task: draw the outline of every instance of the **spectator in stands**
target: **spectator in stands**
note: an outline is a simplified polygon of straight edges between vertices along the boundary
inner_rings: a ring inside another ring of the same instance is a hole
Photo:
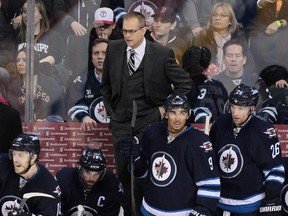
[[[62,8],[62,13],[57,17],[60,24],[63,32],[66,36],[70,35],[83,36],[88,34],[93,27],[94,14],[97,9],[101,7],[108,7],[113,9],[118,6],[123,7],[123,0],[95,0],[91,1],[73,0],[60,0],[61,10]]]
[[[288,30],[287,26],[288,18],[288,0],[258,0],[254,17],[250,20],[247,27],[247,36],[249,39],[250,47],[255,63],[257,67],[258,74],[266,67],[273,65],[282,65],[288,68]]]
[[[153,20],[151,31],[151,33],[146,34],[146,38],[149,40],[157,42],[164,46],[166,46],[173,50],[176,58],[177,62],[181,64],[182,58],[182,57],[184,53],[188,47],[188,43],[187,43],[176,34],[175,35],[176,21],[176,12],[175,8],[173,8],[165,6],[160,6],[160,8],[159,6],[153,15],[152,14]]]
[[[120,154],[121,146],[117,142],[131,135],[131,124],[133,101],[135,101],[138,107],[137,118],[134,131],[136,136],[140,138],[146,126],[153,122],[161,120],[164,116],[164,112],[162,106],[168,95],[172,93],[187,94],[191,89],[191,82],[187,73],[176,63],[174,52],[170,49],[161,45],[146,40],[144,36],[146,32],[146,19],[140,12],[131,12],[124,16],[123,27],[124,40],[111,40],[107,49],[103,70],[102,80],[100,89],[103,96],[103,99],[107,112],[110,116],[111,120],[110,124],[112,129],[112,139],[114,150],[116,168],[118,176],[124,187],[124,199],[123,206],[125,214],[129,215],[131,208],[130,185],[131,187],[130,175],[127,169],[128,164],[124,157]],[[142,198],[141,193],[141,185],[135,186],[135,200],[139,210]]]
[[[203,73],[209,66],[211,58],[211,54],[208,48],[203,47],[191,46],[185,53],[183,57],[182,64],[183,69],[190,74],[190,77],[193,81],[196,87],[197,95],[196,101],[191,103],[194,114],[194,122],[199,123],[205,123],[206,116],[210,116],[210,123],[214,122],[217,117],[224,112],[224,105],[228,99],[228,95],[226,90],[222,83],[216,80],[214,80],[208,77]]]
[[[94,29],[93,27],[90,33],[90,41],[92,41],[96,38],[104,38],[112,40],[116,39],[120,39],[124,37],[123,36],[115,23],[114,13],[113,10],[107,7],[102,7],[100,8],[96,9],[93,23]]]
[[[64,90],[63,86],[59,85],[58,81],[52,77],[42,72],[42,69],[45,65],[45,63],[39,63],[39,59],[40,57],[37,52],[35,52],[34,59],[34,77],[30,81],[34,84],[32,90],[31,95],[33,95],[34,109],[34,113],[35,119],[33,120],[42,121],[46,120],[53,121],[63,121],[66,115],[65,112]],[[25,115],[25,104],[27,87],[26,84],[26,49],[22,49],[17,53],[16,64],[17,70],[20,76],[14,80],[9,87],[7,95],[7,100],[14,108],[20,112],[21,120],[24,121]]]
[[[101,215],[118,216],[123,195],[123,188],[118,178],[111,172],[106,171],[107,161],[101,149],[94,149],[86,148],[83,152],[79,160],[79,167],[73,168],[63,168],[57,172],[56,177],[57,180],[61,189],[61,210],[64,215]]]
[[[278,119],[277,123],[280,124],[288,124],[288,72],[286,68],[282,66],[278,65],[270,65],[262,70],[260,74],[260,76],[264,81],[270,91],[278,113]]]
[[[119,28],[116,24],[113,10],[107,7],[102,7],[100,8],[99,8],[95,11],[94,22],[93,21],[94,28],[91,29],[89,39],[89,48],[88,65],[88,69],[91,70],[94,68],[92,61],[91,51],[92,47],[92,42],[97,38],[105,38],[111,40],[115,40],[124,38]]]
[[[163,6],[172,8],[176,9],[180,8],[181,5],[183,0],[152,0],[146,1],[128,0],[124,0],[124,8],[119,7],[114,10],[115,11],[116,21],[119,26],[122,26],[122,19],[125,14],[133,11],[142,13],[145,17],[146,19],[146,25],[147,29],[151,30],[153,19],[152,15],[154,14],[158,7]],[[179,22],[179,17],[177,18]]]
[[[228,40],[236,38],[246,43],[246,40],[243,32],[239,26],[232,8],[229,3],[220,2],[214,5],[211,11],[210,18],[207,25],[198,35],[193,41],[193,45],[198,46],[206,47],[211,51],[212,57],[211,63],[214,64],[222,71],[226,68],[223,62],[223,46]]]
[[[87,1],[81,0],[60,0],[62,10],[58,15],[57,20],[59,24],[59,30],[62,34],[62,38],[65,42],[64,53],[65,51],[65,67],[72,72],[69,80],[66,82],[69,84],[79,75],[93,69],[93,66],[90,62],[92,56],[88,56],[91,50],[90,44],[94,39],[92,35],[89,42],[89,32],[93,35],[94,21],[95,11],[101,7],[109,7],[113,5],[114,8],[118,4],[123,6],[123,0],[91,0]]]
[[[84,90],[76,93],[77,94],[81,93],[81,97],[74,105],[69,111],[69,116],[71,116],[72,120],[75,120],[75,117],[78,121],[82,122],[81,127],[82,130],[89,130],[97,126],[97,122],[105,123],[109,123],[109,119],[106,113],[100,91],[100,85],[102,77],[103,69],[103,65],[105,58],[108,40],[104,38],[98,38],[93,41],[92,46],[92,61],[95,68],[82,76],[79,80],[75,80],[74,85],[80,86],[85,81]],[[75,95],[71,92],[70,96],[75,98]],[[77,88],[72,88],[75,90]]]
[[[232,7],[235,14],[235,16],[238,22],[240,22],[242,18],[245,13],[245,6],[242,0],[191,0],[187,0],[183,2],[181,13],[187,26],[189,27],[192,32],[192,33],[195,38],[200,32],[208,24],[211,11],[212,7],[217,3],[221,2],[225,2],[231,4]]]
[[[6,19],[11,25],[14,29],[18,29],[21,26],[22,22],[22,8],[26,0],[18,0],[17,2],[13,2],[8,0],[1,0],[1,9]],[[41,0],[45,6],[46,12],[50,23],[54,23],[56,16],[60,9],[59,0]]]
[[[286,28],[288,20],[288,1],[286,0],[276,0],[272,1],[268,0],[258,0],[257,3],[257,8],[256,13],[254,18],[249,25],[247,31],[248,29],[248,37],[260,35],[272,35],[278,33],[282,31],[286,31],[287,33],[287,28]]]
[[[24,1],[18,1],[14,2],[7,0],[3,0],[1,1],[0,10],[0,30],[1,28],[0,35],[0,67],[6,67],[7,64],[14,61],[15,55],[16,46],[15,42],[17,35],[17,33],[12,26],[14,21],[17,16],[21,14],[21,12]]]
[[[15,43],[17,35],[22,22],[22,9],[23,5],[27,0],[19,0],[15,1],[7,0],[1,0],[0,11],[0,51],[1,49],[0,58],[0,66],[5,67],[9,63],[14,61],[15,55],[15,51],[17,48]],[[59,0],[41,0],[44,4],[50,23],[53,23],[56,14],[59,9],[58,2],[59,4]]]
[[[58,33],[50,29],[50,23],[47,15],[45,6],[41,0],[35,0],[35,12],[33,24],[34,26],[34,36],[35,44],[34,48],[40,56],[39,63],[47,62],[51,64],[58,63],[62,61],[63,53],[63,48],[61,48],[62,44],[61,38]],[[23,6],[22,22],[17,40],[18,47],[18,51],[23,48],[27,46],[26,42],[27,20],[27,0]]]
[[[223,62],[226,66],[226,69],[218,75],[212,77],[221,82],[225,87],[229,95],[234,88],[240,84],[244,84],[251,87],[255,87],[259,92],[259,101],[256,107],[256,115],[261,118],[272,123],[276,123],[277,119],[277,112],[273,101],[271,95],[264,82],[256,73],[249,73],[244,67],[247,60],[245,46],[241,40],[230,40],[224,44],[223,49]]]
[[[0,144],[0,156],[2,152],[3,153],[8,153],[10,146],[11,142],[20,134],[22,133],[22,126],[19,112],[14,109],[14,108],[10,106],[6,99],[6,94],[8,86],[10,82],[10,78],[9,74],[7,70],[3,68],[0,68],[0,135],[1,139]]]

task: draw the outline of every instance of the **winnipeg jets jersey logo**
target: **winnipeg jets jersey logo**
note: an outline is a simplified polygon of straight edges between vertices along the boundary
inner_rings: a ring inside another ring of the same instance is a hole
[[[263,133],[267,135],[268,135],[270,139],[271,138],[277,136],[277,133],[275,128],[268,128],[270,129],[266,129],[268,130]]]
[[[110,119],[106,112],[103,101],[103,96],[96,98],[91,104],[89,108],[89,113],[92,118],[96,121],[102,123],[109,123],[110,121]]]
[[[171,155],[170,155],[165,152],[157,152],[152,155],[151,162],[152,160],[151,172],[152,174],[150,178],[153,183],[154,184],[160,187],[164,187],[169,185],[174,180],[177,173],[177,167],[175,162]]]
[[[14,208],[18,208],[20,207],[21,199],[18,197],[11,195],[7,196],[5,196],[0,199],[1,213],[2,216],[8,216],[8,213],[11,213]],[[23,209],[27,212],[29,212],[27,206],[26,203]]]
[[[243,167],[243,158],[242,154],[240,150],[237,145],[231,144],[227,144],[227,145],[220,149],[219,153],[218,151],[220,169],[220,173],[223,178],[233,178],[237,176],[241,171]]]
[[[208,141],[208,142],[203,143],[200,147],[201,148],[202,148],[206,151],[204,152],[212,151],[213,150],[212,145],[212,143]]]
[[[145,16],[146,20],[146,24],[147,26],[151,26],[153,22],[153,18],[152,15],[154,15],[157,8],[157,6],[151,1],[147,0],[143,0],[141,1],[136,1],[132,4],[128,10],[128,12],[129,12],[133,11],[142,13]]]

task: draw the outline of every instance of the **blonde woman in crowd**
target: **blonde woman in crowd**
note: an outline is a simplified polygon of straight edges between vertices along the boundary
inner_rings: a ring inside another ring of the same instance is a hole
[[[212,55],[211,63],[214,64],[222,71],[225,69],[225,65],[223,63],[223,51],[222,49],[224,44],[228,41],[235,38],[245,41],[244,34],[239,25],[237,21],[233,10],[230,4],[223,2],[219,2],[213,6],[207,26],[200,32],[192,43],[196,46],[203,47],[207,47],[210,51]]]

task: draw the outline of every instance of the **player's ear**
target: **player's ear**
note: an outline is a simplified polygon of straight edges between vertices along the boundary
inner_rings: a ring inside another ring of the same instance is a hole
[[[36,155],[38,154],[31,154],[30,159],[32,160],[36,160],[38,156]]]

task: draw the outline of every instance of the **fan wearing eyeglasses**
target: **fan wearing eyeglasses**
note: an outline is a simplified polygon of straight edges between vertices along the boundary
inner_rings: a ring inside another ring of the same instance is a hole
[[[240,27],[239,23],[237,22],[235,14],[230,4],[225,2],[221,2],[214,5],[211,11],[210,17],[208,23],[192,42],[192,44],[196,46],[207,47],[211,52],[212,57],[211,64],[214,64],[221,71],[225,70],[225,66],[223,62],[223,50],[222,50],[224,43],[230,40],[235,38],[247,43],[245,38],[244,33]],[[253,62],[251,52],[249,55],[249,59]]]
[[[157,122],[164,118],[164,112],[163,105],[168,95],[172,93],[181,94],[186,94],[190,92],[191,88],[191,82],[188,75],[176,62],[174,52],[170,49],[157,43],[146,40],[144,36],[146,31],[146,21],[144,16],[138,12],[130,12],[123,17],[123,25],[122,29],[125,40],[111,40],[106,51],[106,56],[104,64],[102,80],[100,89],[107,112],[110,116],[110,125],[112,129],[112,139],[114,150],[116,169],[119,178],[124,188],[124,199],[123,206],[125,216],[130,215],[131,211],[131,185],[130,174],[127,169],[129,161],[125,160],[121,153],[122,140],[132,135],[140,139],[146,126],[153,122]],[[135,179],[135,196],[136,210],[139,215],[140,206],[142,199],[141,184]],[[131,121],[132,117],[133,101],[137,103],[137,116],[133,135],[131,132]]]

